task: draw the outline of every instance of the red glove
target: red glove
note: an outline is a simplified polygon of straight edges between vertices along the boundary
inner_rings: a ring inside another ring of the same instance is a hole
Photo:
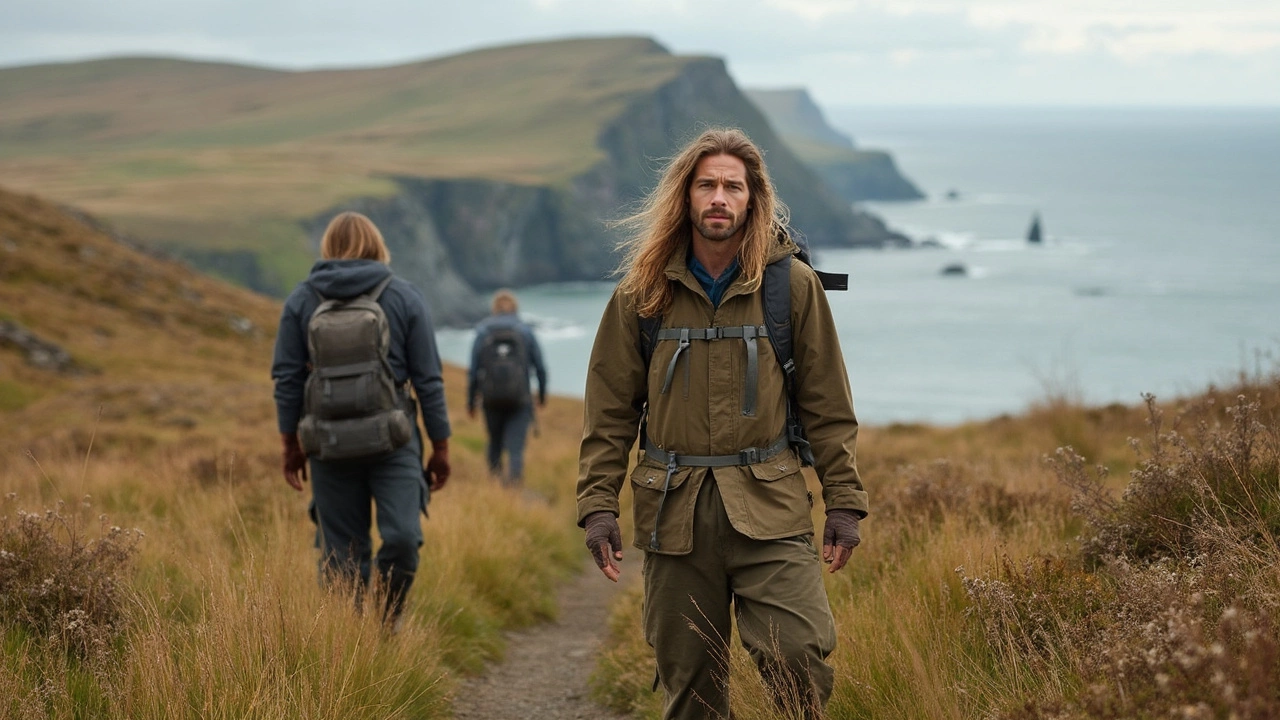
[[[301,491],[303,482],[307,481],[306,456],[301,447],[296,433],[282,433],[281,438],[283,447],[282,456],[283,475],[287,483],[297,491]]]
[[[451,470],[448,453],[448,439],[432,440],[432,455],[424,468],[430,490],[435,491],[442,489],[449,478]]]

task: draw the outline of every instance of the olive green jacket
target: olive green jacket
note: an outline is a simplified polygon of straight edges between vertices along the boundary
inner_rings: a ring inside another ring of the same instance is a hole
[[[615,291],[603,314],[590,359],[585,395],[585,418],[577,489],[579,525],[593,511],[619,512],[619,494],[628,476],[628,462],[646,400],[648,404],[647,434],[656,447],[679,454],[728,455],[750,447],[766,448],[784,434],[787,402],[784,373],[767,338],[758,339],[758,394],[754,416],[743,415],[744,383],[747,377],[747,348],[742,338],[696,341],[681,354],[667,393],[660,393],[678,343],[658,341],[647,371],[639,332],[639,318],[629,298]],[[846,508],[865,516],[869,505],[856,468],[855,445],[858,429],[846,370],[827,298],[815,272],[802,262],[791,262],[791,312],[799,414],[811,443],[827,509]],[[789,448],[769,460],[752,465],[714,468],[715,478],[732,526],[750,538],[765,540],[813,533],[811,504],[797,455]],[[674,299],[662,322],[663,328],[758,325],[764,323],[760,288],[750,289],[740,275],[727,290],[717,309],[687,266],[687,244],[674,251],[665,273],[674,286]],[[685,555],[692,547],[693,510],[698,491],[712,469],[703,467],[682,467],[672,476],[657,528],[660,553]],[[648,551],[666,479],[666,467],[655,459],[642,459],[629,476],[634,495],[635,545]],[[770,261],[796,251],[790,239],[780,242]]]

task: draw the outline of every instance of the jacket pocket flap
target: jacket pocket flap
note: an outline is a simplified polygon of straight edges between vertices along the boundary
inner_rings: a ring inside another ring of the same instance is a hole
[[[666,484],[666,467],[644,463],[640,463],[631,473],[631,483],[637,487],[650,489],[661,492]],[[668,490],[673,490],[681,486],[692,473],[692,468],[686,467],[680,467],[672,474]]]
[[[756,479],[767,482],[772,482],[799,472],[801,468],[800,464],[792,453],[784,453],[770,460],[748,466],[752,474]]]

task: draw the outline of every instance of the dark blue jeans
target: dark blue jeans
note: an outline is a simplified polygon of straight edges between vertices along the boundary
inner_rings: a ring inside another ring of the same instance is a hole
[[[318,544],[321,550],[320,567],[322,582],[336,576],[345,580],[358,580],[362,587],[368,584],[374,559],[372,549],[372,507],[376,504],[376,518],[381,543],[376,556],[376,568],[388,592],[386,612],[396,616],[400,611],[419,564],[419,549],[424,540],[418,514],[426,506],[428,490],[422,481],[421,441],[415,438],[402,448],[376,458],[342,461],[311,460],[311,481],[316,514]]]
[[[487,457],[490,469],[493,473],[502,477],[504,484],[512,485],[521,483],[523,472],[523,455],[526,438],[533,419],[533,404],[527,404],[511,410],[501,410],[485,407],[484,413],[489,439],[487,449]],[[502,455],[505,450],[507,457],[507,472],[503,474]]]

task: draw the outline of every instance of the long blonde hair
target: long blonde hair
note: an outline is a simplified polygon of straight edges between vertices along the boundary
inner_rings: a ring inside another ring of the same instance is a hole
[[[322,238],[320,250],[322,259],[364,259],[375,260],[389,264],[391,258],[390,253],[380,232],[374,223],[366,216],[358,212],[348,211],[340,214],[333,218],[326,229]]]
[[[689,190],[698,162],[706,156],[730,155],[742,161],[746,168],[750,201],[743,242],[738,252],[739,271],[753,291],[760,283],[770,252],[780,233],[786,233],[789,222],[788,209],[776,195],[760,150],[743,131],[735,128],[712,128],[702,133],[668,163],[658,184],[646,199],[639,211],[616,224],[631,230],[631,236],[620,244],[626,255],[616,273],[623,275],[618,290],[631,296],[640,316],[654,317],[668,310],[674,294],[664,272],[673,252],[692,236],[692,223],[689,217]]]

